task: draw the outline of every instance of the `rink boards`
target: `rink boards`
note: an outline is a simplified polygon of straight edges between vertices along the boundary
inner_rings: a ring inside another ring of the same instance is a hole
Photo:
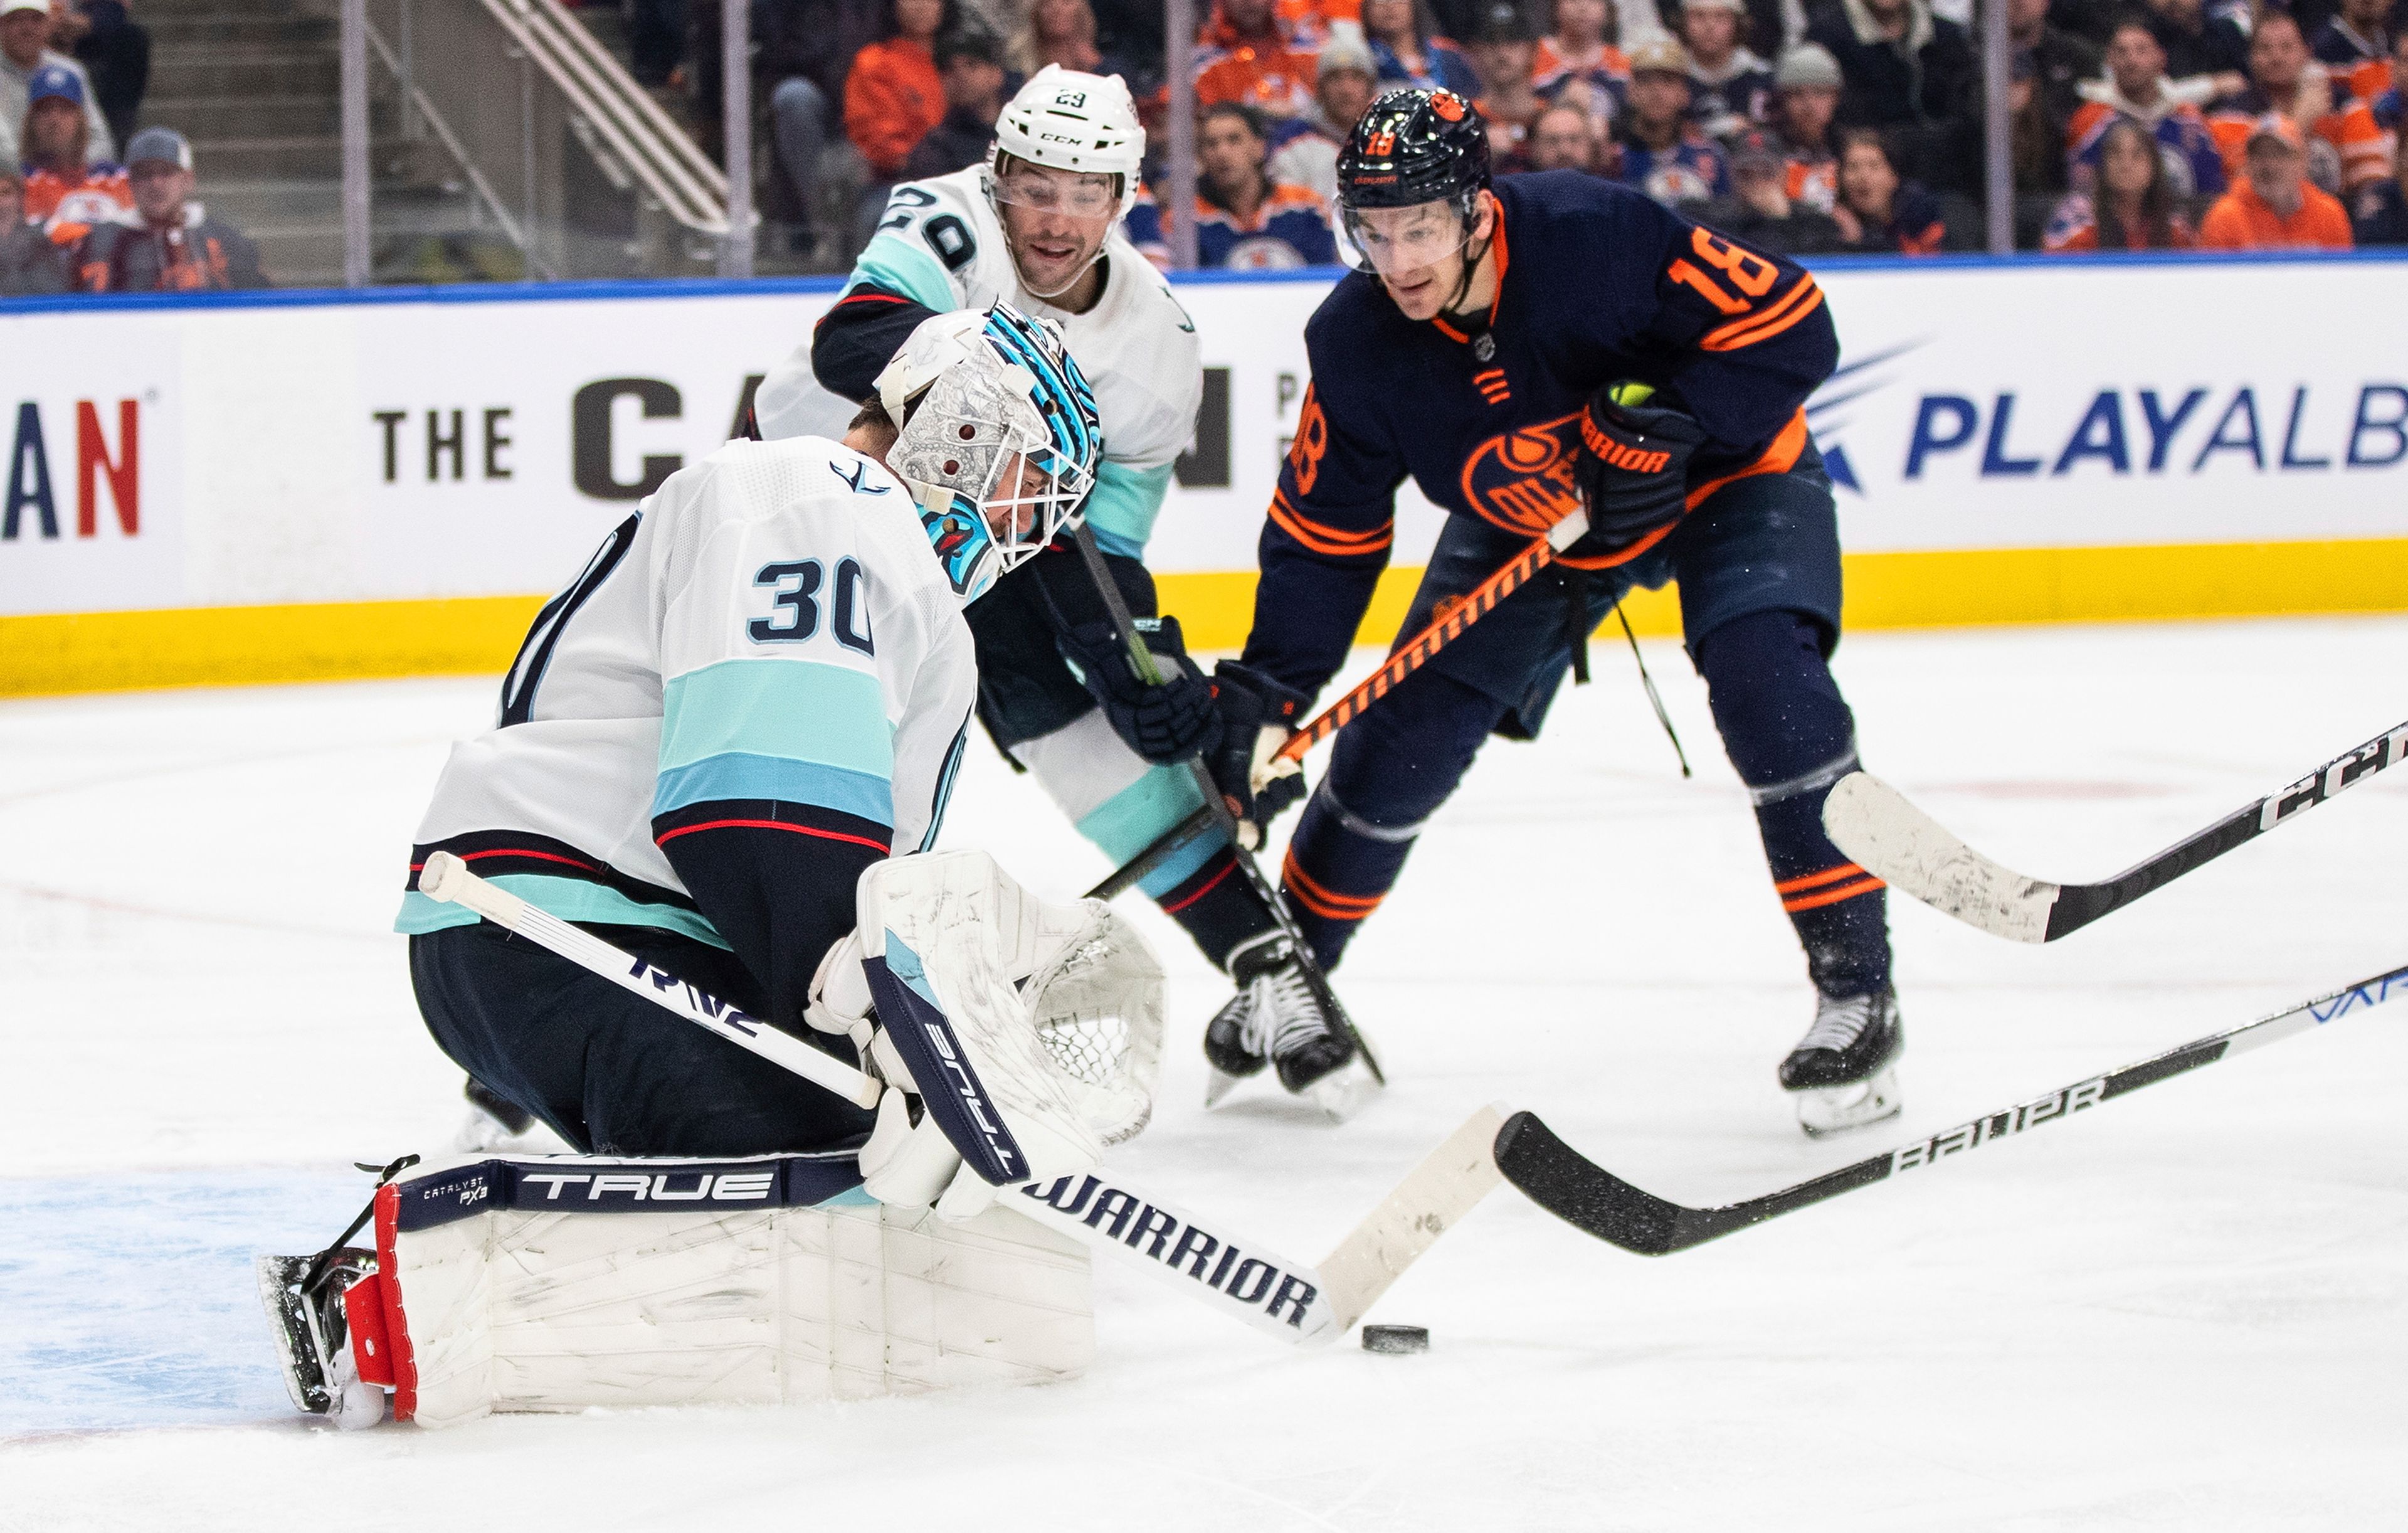
[[[9,472],[0,508],[0,693],[501,669],[537,606],[643,494],[726,438],[753,380],[807,337],[837,284],[796,280],[12,301],[0,305],[0,419]],[[1826,262],[1816,267],[1842,335],[1842,366],[1808,407],[1838,484],[1852,627],[2394,609],[2408,605],[2408,357],[2388,322],[2403,264],[2395,258]],[[1199,648],[1235,646],[1250,620],[1254,541],[1310,378],[1301,333],[1330,276],[1202,275],[1179,283],[1208,364],[1205,414],[1151,549],[1166,595]],[[1407,487],[1393,566],[1363,637],[1391,635],[1440,519]],[[1668,634],[1678,621],[1669,594],[1631,604],[1642,628]]]

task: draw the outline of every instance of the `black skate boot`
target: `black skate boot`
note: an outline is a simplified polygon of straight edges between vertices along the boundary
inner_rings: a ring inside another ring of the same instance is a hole
[[[1292,1094],[1309,1097],[1340,1123],[1354,1115],[1377,1083],[1325,982],[1299,959],[1287,935],[1274,930],[1233,950],[1227,967],[1240,992],[1208,1024],[1204,1048],[1211,1071],[1206,1106],[1215,1105],[1238,1081],[1259,1072],[1267,1061],[1274,1063],[1282,1086]]]
[[[1820,995],[1814,1024],[1782,1063],[1778,1073],[1782,1088],[1797,1095],[1799,1123],[1810,1137],[1842,1132],[1897,1115],[1903,1108],[1894,1066],[1903,1048],[1902,1020],[1893,989],[1845,996]]]
[[[376,1269],[377,1256],[372,1250],[346,1247],[311,1256],[258,1255],[255,1266],[261,1299],[271,1319],[285,1385],[296,1410],[328,1417],[339,1427],[353,1429],[375,1426],[384,1415],[384,1390],[361,1380],[348,1335],[342,1291]]]
[[[464,1153],[514,1147],[509,1142],[525,1135],[537,1125],[535,1116],[495,1093],[471,1076],[465,1082],[464,1094],[469,1106],[467,1116],[455,1138],[455,1147]]]

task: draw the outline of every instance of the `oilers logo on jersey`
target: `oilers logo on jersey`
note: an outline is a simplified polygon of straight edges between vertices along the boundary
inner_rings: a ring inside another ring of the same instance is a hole
[[[1581,508],[1574,477],[1584,414],[1576,413],[1503,432],[1478,443],[1461,471],[1462,500],[1482,518],[1505,530],[1535,537]]]

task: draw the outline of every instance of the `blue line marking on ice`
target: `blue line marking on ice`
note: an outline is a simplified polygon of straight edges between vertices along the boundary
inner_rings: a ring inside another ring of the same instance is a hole
[[[295,1415],[280,1380],[269,1324],[258,1297],[253,1262],[258,1252],[314,1253],[342,1229],[374,1190],[371,1178],[356,1174],[262,1170],[0,1181],[0,1440],[45,1433],[273,1422]]]

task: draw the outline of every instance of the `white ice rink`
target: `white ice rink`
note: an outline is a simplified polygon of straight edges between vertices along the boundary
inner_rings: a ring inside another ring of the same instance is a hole
[[[1097,1268],[1100,1358],[1085,1381],[1046,1389],[794,1409],[500,1418],[459,1430],[336,1434],[291,1417],[251,1291],[250,1253],[322,1245],[367,1192],[348,1163],[439,1148],[459,1117],[458,1077],[418,1024],[391,922],[412,830],[448,741],[485,724],[491,682],[440,681],[0,703],[0,1529],[2351,1529],[2408,1526],[2401,1449],[2408,1421],[2408,1005],[2380,1009],[1908,1178],[1655,1262],[1596,1242],[1502,1188],[1398,1284],[1373,1316],[1432,1327],[1428,1355],[1291,1354],[1122,1268]],[[1174,1041],[1156,1124],[1119,1162],[1172,1195],[1314,1256],[1468,1110],[1493,1098],[1536,1110],[1597,1161],[1690,1203],[1752,1196],[2408,962],[2408,772],[2389,774],[2058,945],[2023,949],[1892,901],[1908,1046],[1905,1119],[1821,1145],[1799,1136],[1772,1069],[1810,1017],[1801,961],[1764,875],[1751,815],[1676,647],[1650,654],[1700,775],[1682,782],[1623,656],[1600,647],[1598,685],[1565,695],[1539,745],[1493,744],[1340,973],[1348,1002],[1382,1042],[1396,1087],[1344,1130],[1263,1096],[1208,1117],[1195,1039],[1223,986],[1150,907],[1140,918],[1173,973]],[[2045,877],[2100,878],[2401,720],[2408,619],[1852,636],[1838,659],[1870,765],[1991,855]],[[1100,860],[983,744],[969,753],[946,842],[987,845],[1027,882],[1068,894],[1101,873]]]

